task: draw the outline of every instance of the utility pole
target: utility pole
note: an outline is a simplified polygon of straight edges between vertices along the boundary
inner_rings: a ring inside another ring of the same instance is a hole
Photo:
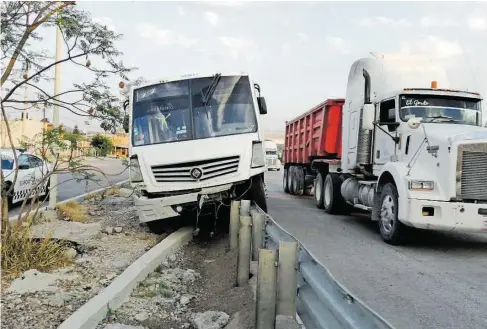
[[[50,182],[50,191],[49,208],[54,209],[56,208],[57,200],[57,174],[55,173],[51,175]],[[59,26],[57,26],[56,31],[56,53],[55,58],[56,62],[61,61],[62,51],[62,36],[61,31]],[[55,67],[55,81],[54,90],[55,100],[60,101],[58,96],[60,93],[60,62]],[[59,105],[56,104],[53,109],[53,128],[57,128],[59,125]]]

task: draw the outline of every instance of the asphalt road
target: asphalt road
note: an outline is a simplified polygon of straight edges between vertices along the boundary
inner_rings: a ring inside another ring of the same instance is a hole
[[[487,235],[443,233],[426,231],[417,231],[411,242],[405,246],[397,247],[384,244],[377,231],[377,225],[366,217],[332,216],[317,208],[312,197],[286,195],[282,189],[282,170],[278,172],[267,172],[265,178],[268,191],[268,209],[272,217],[310,249],[340,282],[398,329],[444,329],[451,328],[474,329],[487,328]]]
[[[92,191],[111,185],[129,178],[128,169],[123,165],[122,160],[106,158],[89,158],[85,160],[84,164],[91,165],[97,168],[104,173],[106,177],[100,173],[96,173],[96,181],[92,180],[87,181],[85,180],[77,182],[72,174],[58,174],[58,202]],[[17,215],[20,211],[22,202],[18,202],[13,208],[9,210],[9,217]],[[28,206],[27,204],[24,210],[27,210]],[[44,205],[48,205],[47,201]]]

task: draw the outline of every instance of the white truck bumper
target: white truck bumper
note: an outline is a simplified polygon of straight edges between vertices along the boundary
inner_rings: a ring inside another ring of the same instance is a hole
[[[422,229],[467,232],[482,232],[487,233],[487,204],[478,204],[455,202],[446,202],[412,199],[408,199],[409,215],[407,220],[403,220],[404,224],[414,227]],[[434,211],[432,216],[425,215],[427,211],[431,212],[431,207]]]
[[[185,205],[193,203],[197,206],[198,196],[218,193],[230,190],[233,184],[227,184],[209,188],[204,188],[199,192],[156,198],[149,198],[142,196],[134,196],[134,202],[138,213],[139,221],[142,222],[146,222],[180,216],[180,215],[176,210],[177,205]]]

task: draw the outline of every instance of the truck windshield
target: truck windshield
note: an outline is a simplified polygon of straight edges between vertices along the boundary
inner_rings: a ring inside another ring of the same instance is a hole
[[[134,146],[146,145],[176,141],[181,141],[239,134],[257,131],[257,124],[250,82],[247,76],[222,76],[208,101],[204,103],[203,95],[207,93],[213,79],[212,77],[183,80],[155,85],[134,90],[132,137]]]
[[[412,118],[422,118],[423,122],[443,123],[447,122],[452,123],[470,125],[480,125],[481,115],[480,99],[462,98],[448,96],[418,95],[408,94],[400,96],[400,114],[401,120],[406,121]]]
[[[277,151],[273,150],[266,150],[266,155],[277,155]]]

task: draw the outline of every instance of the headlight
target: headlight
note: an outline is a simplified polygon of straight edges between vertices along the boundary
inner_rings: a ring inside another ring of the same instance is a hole
[[[131,183],[143,182],[143,179],[138,159],[136,155],[135,155],[130,158],[130,165],[129,169],[130,175],[130,179]]]
[[[263,147],[262,142],[254,142],[252,148],[252,159],[251,166],[252,168],[261,167],[265,166],[265,155]]]
[[[434,188],[434,182],[432,181],[409,181],[409,189],[412,190],[433,190]]]

